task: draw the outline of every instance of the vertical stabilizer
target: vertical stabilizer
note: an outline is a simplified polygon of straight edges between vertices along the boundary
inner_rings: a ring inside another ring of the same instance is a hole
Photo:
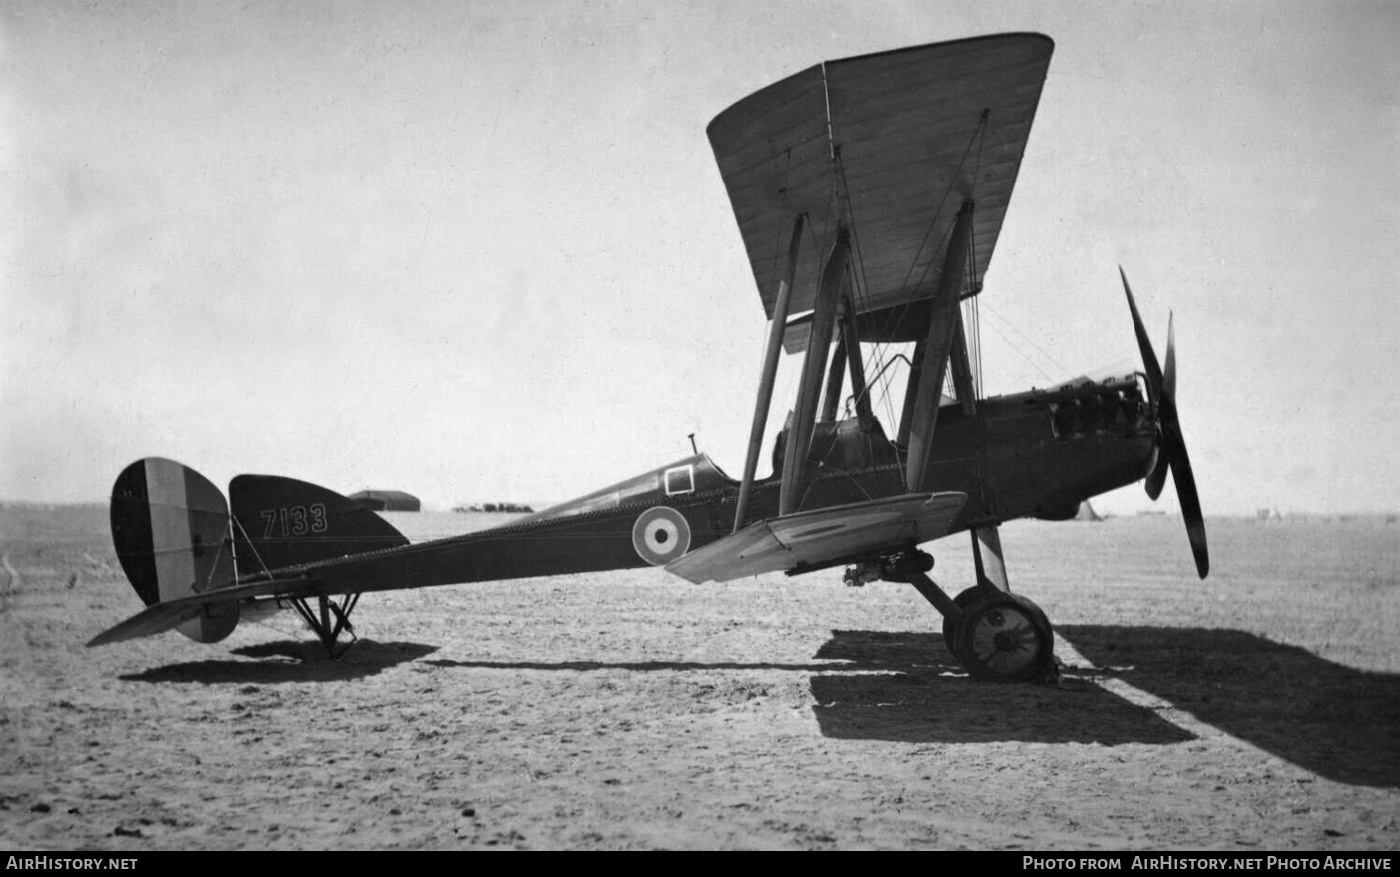
[[[372,551],[396,548],[409,544],[409,540],[383,518],[361,503],[328,489],[305,481],[279,476],[245,474],[237,476],[230,482],[229,490],[237,533],[240,571],[245,575],[269,572],[281,568],[319,562]]]

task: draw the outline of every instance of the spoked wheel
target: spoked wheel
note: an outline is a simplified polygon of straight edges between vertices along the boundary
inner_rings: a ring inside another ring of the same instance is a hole
[[[954,653],[974,678],[990,681],[1011,682],[1040,680],[1053,666],[1053,630],[1043,611],[1032,602],[1020,596],[1006,593],[974,594],[954,632]]]

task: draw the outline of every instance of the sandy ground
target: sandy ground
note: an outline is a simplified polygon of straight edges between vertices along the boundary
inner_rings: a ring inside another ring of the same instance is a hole
[[[1400,527],[1369,519],[1260,524],[1212,519],[1213,578],[1196,581],[1179,521],[1143,518],[1094,524],[1014,524],[1003,530],[1014,587],[1041,603],[1056,625],[1065,678],[1059,687],[986,685],[968,680],[943,648],[939,619],[908,585],[842,586],[839,571],[696,587],[651,570],[369,595],[356,613],[361,642],[340,661],[327,661],[291,613],[241,627],[226,642],[205,647],[173,634],[89,651],[83,642],[140,608],[111,554],[103,508],[0,508],[0,846],[21,849],[627,848],[962,849],[1390,850],[1400,849]],[[935,544],[937,578],[952,590],[971,580],[964,537]],[[411,536],[479,524],[460,515],[395,519]]]

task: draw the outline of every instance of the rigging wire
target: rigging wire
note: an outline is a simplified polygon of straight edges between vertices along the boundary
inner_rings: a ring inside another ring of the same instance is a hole
[[[832,159],[835,172],[832,181],[832,194],[838,205],[838,216],[845,215],[848,219],[847,227],[850,233],[853,258],[847,264],[847,278],[850,284],[852,306],[869,304],[872,300],[869,291],[869,285],[857,222],[849,196],[849,184],[844,161],[839,145],[832,145]],[[872,405],[872,409],[882,404],[890,422],[894,420],[893,409],[886,384]],[[884,373],[884,344],[872,345],[870,362],[877,372]],[[867,379],[863,394],[868,398],[872,397],[873,382]],[[846,401],[846,409],[848,413],[852,404],[858,401],[853,393]],[[867,308],[856,307],[857,313]]]
[[[980,175],[980,164],[989,115],[988,111],[984,110],[941,196],[923,235],[918,248],[911,260],[903,282],[903,289],[919,288],[924,285],[934,267],[934,259],[931,255],[911,288],[910,281],[923,253],[931,240],[939,218],[976,144],[977,148],[972,181],[974,192]],[[945,252],[956,224],[956,218],[946,226],[933,253]],[[912,300],[906,300],[894,324],[901,321],[912,304]],[[881,389],[891,409],[890,378]],[[976,290],[975,264],[970,275],[974,278],[971,288]],[[975,253],[975,243],[969,251]],[[976,384],[980,386],[980,376]],[[881,357],[885,352],[881,348]]]
[[[976,258],[977,251],[976,232],[976,223],[972,222],[969,229],[968,268],[969,288],[972,292],[971,297],[971,319],[964,321],[964,340],[966,346],[973,346],[968,335],[968,323],[972,326],[972,337],[977,339],[977,343],[969,353],[969,360],[971,365],[974,398],[982,397],[982,366],[980,340],[978,336],[979,302],[981,285]],[[970,196],[975,198],[978,183],[980,179],[980,168],[990,110],[984,109],[980,120],[977,138],[978,145],[973,174],[973,190]]]
[[[1024,333],[1017,329],[1015,325],[999,314],[989,305],[987,309],[989,316],[993,317],[1019,336],[1028,346],[1033,348],[1064,374],[1069,375],[1070,371]],[[1057,380],[1026,354],[1025,350],[1013,339],[999,329],[994,323],[988,322],[988,327],[999,336],[1029,364],[1045,378],[1052,383]]]
[[[844,224],[850,233],[853,258],[847,268],[852,304],[871,304],[872,297],[857,220],[850,197],[849,182],[840,146],[836,141],[830,103],[830,84],[823,64],[822,71],[829,154],[833,170],[830,193],[838,230]],[[984,109],[945,188],[929,221],[904,278],[903,288],[908,289],[923,254],[932,239],[941,214],[971,156],[973,164],[972,185],[975,194],[990,113]],[[974,395],[980,395],[983,381],[979,310],[975,291],[979,287],[974,236],[967,257],[970,288],[974,290],[964,323],[968,336],[973,372]],[[873,344],[870,360],[876,378],[867,381],[864,393],[877,396],[875,402],[892,424],[895,420],[892,393],[893,379],[885,367],[903,356],[887,358],[894,342],[882,342]],[[922,286],[935,266],[931,256],[924,264],[915,285]],[[945,249],[957,222],[947,224],[935,253]],[[913,301],[905,301],[895,324],[906,314]],[[791,162],[791,148],[787,152],[788,170]],[[815,244],[816,230],[808,228]],[[824,238],[836,231],[828,227]],[[848,412],[853,396],[845,402]],[[785,171],[784,200],[787,194]]]
[[[963,319],[963,339],[966,350],[974,400],[981,396],[981,376],[980,347],[975,346],[973,342],[976,331],[976,320],[980,295],[976,292],[979,288],[979,280],[977,275],[975,222],[969,229],[969,244],[966,256],[966,275],[969,279],[969,288],[973,291],[965,301],[960,309]]]
[[[954,172],[950,177],[918,248],[911,262],[903,284],[904,288],[909,288],[909,281],[926,245],[930,239],[934,228],[959,177],[959,173],[965,165],[974,143],[980,143],[983,137],[988,119],[988,113],[984,111],[975,130],[971,136]],[[931,257],[918,281],[921,284],[932,266],[933,261]],[[944,242],[951,229],[951,223],[949,230],[945,235]],[[980,146],[978,161],[980,165]],[[974,176],[974,187],[977,180]]]
[[[831,117],[829,88],[823,67],[823,80],[831,158],[835,172],[832,182],[832,191],[838,205],[838,216],[844,214],[848,216],[856,269],[852,277],[853,301],[866,304],[872,301],[856,219],[849,195],[849,183],[841,150],[834,140],[834,129]],[[974,144],[978,145],[976,168],[980,170],[981,146],[985,139],[988,114],[984,111],[959,161],[957,169],[951,177],[927,226],[905,276],[903,287],[907,289],[920,257],[932,236],[940,215],[967,160]],[[878,403],[885,408],[891,423],[894,423],[893,402],[890,390],[890,383],[887,379],[879,388]],[[872,346],[871,361],[881,374],[889,346],[889,342],[880,342]],[[933,260],[925,264],[916,285],[922,285],[932,267]],[[940,243],[945,246],[953,227],[950,223]],[[905,301],[901,310],[900,320],[912,303]],[[872,387],[868,384],[865,392],[870,395]]]
[[[788,217],[790,204],[788,196],[792,157],[792,147],[785,149],[785,160],[782,178],[782,186],[779,191],[782,197],[782,208],[775,217],[776,231],[773,237],[774,242],[773,265],[781,267],[785,265],[785,250],[783,228],[784,224],[794,221],[796,217]],[[776,310],[777,291],[773,290],[773,303]]]

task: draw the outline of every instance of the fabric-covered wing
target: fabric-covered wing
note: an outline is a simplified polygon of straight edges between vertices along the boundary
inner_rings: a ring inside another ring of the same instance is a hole
[[[791,570],[799,566],[816,566],[929,541],[946,535],[966,501],[966,493],[957,492],[914,494],[799,513],[760,522],[694,551],[665,566],[665,570],[692,582],[725,581],[768,572]]]
[[[1036,34],[1009,34],[930,45],[827,62],[787,78],[736,103],[711,121],[708,132],[743,238],[767,316],[772,316],[794,216],[807,213],[811,239],[804,242],[793,290],[792,314],[811,309],[821,263],[841,218],[853,233],[859,312],[887,309],[930,296],[937,285],[951,227],[964,198],[976,200],[973,249],[978,277],[990,261],[1015,182],[1054,45],[1048,37]]]

